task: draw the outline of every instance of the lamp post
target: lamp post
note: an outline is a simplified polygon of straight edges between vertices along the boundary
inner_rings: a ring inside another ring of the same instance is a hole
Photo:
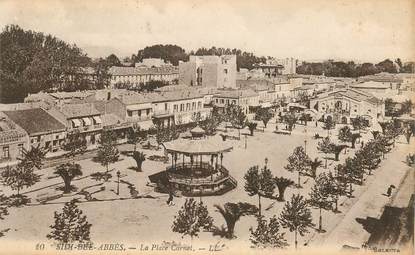
[[[266,156],[265,161],[265,170],[267,168],[268,158]]]
[[[304,140],[304,143],[305,147],[304,146],[305,154],[306,152],[307,146],[306,148],[307,144],[307,140]]]
[[[119,191],[120,177],[120,171],[119,170],[116,172],[118,180],[117,183],[117,195],[119,195]]]

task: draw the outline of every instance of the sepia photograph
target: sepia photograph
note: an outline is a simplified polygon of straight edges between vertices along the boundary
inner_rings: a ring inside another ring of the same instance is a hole
[[[0,0],[0,254],[195,254],[403,254],[414,255],[415,167],[415,0],[409,0],[169,0],[73,0]]]

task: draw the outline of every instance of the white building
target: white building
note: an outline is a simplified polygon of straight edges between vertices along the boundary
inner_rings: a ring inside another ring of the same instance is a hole
[[[236,59],[236,55],[225,55],[221,56],[190,56],[189,61],[187,62],[179,62],[179,83],[189,86],[196,86],[220,88],[236,88],[236,76],[237,72]]]

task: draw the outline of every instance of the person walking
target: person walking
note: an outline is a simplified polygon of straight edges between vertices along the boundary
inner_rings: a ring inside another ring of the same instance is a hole
[[[394,185],[390,185],[388,189],[387,190],[387,196],[390,197],[392,192],[392,188],[393,189],[396,187]]]
[[[167,201],[167,205],[170,205],[168,206],[173,205],[173,196],[172,192],[169,192],[169,197]]]

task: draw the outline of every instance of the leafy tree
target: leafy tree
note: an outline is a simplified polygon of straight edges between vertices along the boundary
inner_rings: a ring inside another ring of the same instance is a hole
[[[351,142],[351,148],[355,148],[355,143],[357,139],[361,137],[361,135],[357,133],[352,133],[349,127],[350,126],[345,126],[339,130],[339,132],[338,137],[340,141],[347,142]]]
[[[357,116],[357,117],[351,119],[351,123],[354,129],[355,130],[359,130],[359,131],[368,127],[369,127],[369,123],[365,118],[361,116]]]
[[[177,66],[179,63],[179,61],[187,61],[188,57],[184,49],[176,45],[172,45],[168,44],[167,45],[157,44],[159,45],[154,45],[145,47],[144,49],[140,49],[137,53],[137,55],[133,55],[132,57],[132,61],[137,62],[141,61],[146,58],[160,58],[171,63],[172,64]]]
[[[407,128],[404,134],[407,142],[408,144],[410,143],[410,139],[412,135],[413,134],[411,129]]]
[[[246,125],[246,127],[247,125],[250,131],[250,135],[253,136],[254,134],[254,130],[256,129],[257,125],[257,123],[253,122],[247,122]]]
[[[340,182],[338,178],[336,178],[330,171],[327,175],[328,182],[326,187],[329,195],[334,203],[335,203],[335,207],[333,209],[334,212],[338,212],[338,204],[339,196],[345,193],[345,186]]]
[[[369,171],[369,175],[370,175],[372,170],[377,168],[381,161],[382,154],[382,150],[383,149],[379,148],[379,144],[378,144],[373,141],[369,141],[371,142],[366,143],[363,148],[362,148],[355,153],[355,159],[356,161],[362,169],[365,169]]]
[[[179,211],[177,216],[174,217],[174,221],[172,227],[172,231],[179,233],[184,235],[182,236],[188,235],[192,238],[195,236],[197,236],[201,229],[208,230],[212,228],[213,223],[213,219],[209,215],[207,208],[202,201],[198,203],[192,198],[186,200],[184,204]]]
[[[239,202],[240,203],[233,203],[227,202],[229,203],[225,203],[223,207],[219,205],[215,204],[214,206],[217,210],[224,218],[226,222],[227,226],[227,232],[226,237],[229,238],[233,238],[234,236],[234,230],[236,222],[243,216],[252,215],[256,214],[258,210],[258,208],[252,204]]]
[[[330,188],[329,190],[330,181],[328,177],[325,173],[320,173],[315,180],[315,181],[314,185],[311,190],[309,202],[310,204],[319,208],[319,230],[321,233],[322,229],[322,209],[329,209],[331,205],[330,198]]]
[[[106,59],[107,64],[110,66],[122,66],[121,63],[121,62],[118,57],[114,54],[110,54]]]
[[[327,130],[329,132],[330,130],[335,128],[335,123],[331,117],[327,117],[325,121],[324,120],[324,124],[323,129]]]
[[[143,152],[134,151],[132,155],[132,158],[136,161],[137,167],[137,171],[141,172],[142,170],[142,163],[146,160],[145,155]]]
[[[20,162],[17,166],[13,167],[8,167],[1,172],[2,182],[4,185],[8,186],[13,190],[17,190],[17,195],[20,195],[20,190],[25,187],[27,188],[32,186],[40,180],[39,175],[34,173],[33,168],[31,164],[26,162]]]
[[[310,167],[309,168],[310,172],[310,176],[313,178],[317,177],[316,176],[317,168],[323,165],[321,159],[320,161],[317,157],[313,160],[310,160],[308,163]]]
[[[84,137],[82,137],[78,129],[75,131],[69,134],[62,148],[66,151],[68,152],[67,155],[68,157],[72,157],[74,161],[75,156],[80,155],[81,155],[86,152],[87,147],[87,143]]]
[[[71,183],[74,178],[78,176],[82,176],[81,166],[79,164],[71,163],[66,163],[58,165],[55,169],[54,174],[56,174],[60,176],[63,180],[65,185],[64,188],[64,193],[70,193],[71,191]]]
[[[266,128],[269,121],[270,120],[272,119],[273,115],[268,108],[259,108],[256,112],[256,119],[262,121],[265,127]]]
[[[279,201],[285,201],[284,199],[284,195],[286,188],[290,187],[290,186],[294,185],[294,181],[291,180],[283,177],[275,177],[274,180],[276,186],[277,186],[279,193],[279,195],[277,199]]]
[[[332,149],[332,143],[329,137],[325,137],[320,141],[318,143],[317,149],[323,153],[327,154],[331,153]]]
[[[141,129],[139,125],[134,125],[128,130],[127,137],[127,143],[134,145],[134,151],[136,151],[137,145],[137,144],[146,139],[146,133],[143,131]]]
[[[101,135],[101,140],[100,138],[99,145],[97,155],[97,159],[101,164],[102,166],[106,167],[106,173],[108,173],[109,169],[109,165],[118,161],[119,156],[119,152],[117,148],[116,147],[116,136],[114,132],[112,130],[108,129],[109,130],[104,130]]]
[[[85,74],[82,68],[89,65],[92,61],[75,45],[71,45],[53,36],[29,30],[24,30],[17,25],[7,25],[0,34],[0,48],[2,49],[0,53],[0,84],[2,84],[2,91],[0,101],[4,103],[9,103],[22,102],[25,97],[30,93],[36,93],[40,91],[61,90],[71,90],[73,91],[83,89],[87,82]]]
[[[272,195],[275,188],[273,181],[272,182],[273,177],[271,172],[268,168],[264,167],[259,172],[259,166],[250,167],[244,177],[245,181],[245,185],[244,187],[249,196],[253,196],[258,195],[258,210],[260,216],[261,214],[261,197],[264,196],[268,197]]]
[[[55,223],[49,227],[53,230],[47,235],[47,239],[52,239],[58,242],[66,243],[81,242],[90,241],[90,229],[92,224],[88,223],[87,218],[79,208],[76,204],[75,200],[70,200],[72,201],[65,203],[62,213],[54,212]]]
[[[364,170],[354,158],[346,158],[345,162],[346,163],[337,165],[335,169],[337,172],[337,177],[342,184],[346,186],[348,183],[349,187],[349,192],[348,196],[351,197],[352,195],[353,190],[352,185],[353,183],[362,184],[362,182]]]
[[[284,248],[289,246],[285,238],[285,233],[280,233],[280,223],[279,225],[278,220],[275,215],[274,217],[270,218],[269,222],[262,217],[258,217],[258,224],[256,229],[250,228],[251,235],[250,240],[256,248]]]
[[[7,203],[8,198],[2,194],[0,196],[0,220],[4,220],[4,217],[9,214],[7,206],[4,205]]]
[[[218,116],[212,113],[211,115],[206,118],[206,119],[199,122],[200,127],[204,130],[205,130],[206,135],[214,135],[220,123],[220,118],[218,118]]]
[[[31,146],[30,150],[23,149],[23,157],[21,158],[17,158],[22,162],[20,163],[30,168],[35,168],[40,169],[43,165],[43,161],[45,158],[47,151],[48,150],[43,149],[40,145],[40,144],[35,147]]]
[[[292,196],[290,201],[287,201],[279,218],[281,226],[288,228],[290,232],[295,232],[295,247],[297,250],[297,234],[300,234],[302,237],[304,234],[309,232],[308,228],[313,227],[311,212],[308,208],[307,203],[303,196],[298,194]]]
[[[397,71],[396,67],[392,61],[388,59],[384,59],[386,60],[380,62],[375,65],[380,72],[397,73]]]
[[[243,110],[240,106],[236,105],[229,105],[226,111],[227,113],[227,117],[232,126],[233,127],[237,129],[238,129],[238,136],[240,140],[240,130],[244,128],[246,124],[246,116]]]
[[[301,146],[297,146],[294,150],[292,154],[288,157],[288,163],[285,167],[285,169],[291,172],[295,172],[294,171],[298,172],[298,184],[297,182],[298,187],[301,187],[300,176],[302,174],[304,174],[309,171],[310,165],[307,163],[311,161],[311,160],[307,154],[306,155],[304,148]]]
[[[293,128],[298,119],[295,115],[296,114],[290,113],[292,114],[286,114],[283,119],[284,119],[284,121],[287,125],[289,131],[292,131]]]

